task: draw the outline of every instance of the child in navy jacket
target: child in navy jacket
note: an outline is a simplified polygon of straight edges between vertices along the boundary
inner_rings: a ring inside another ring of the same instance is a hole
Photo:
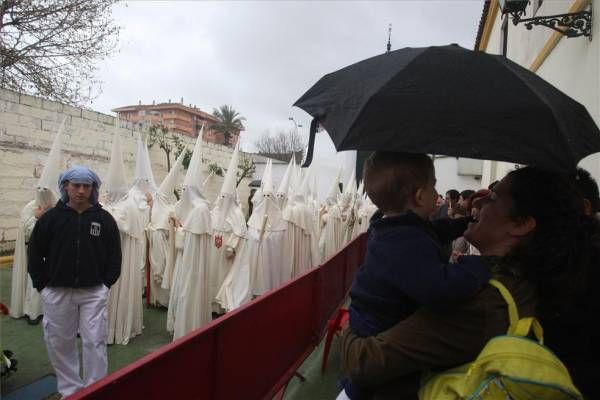
[[[462,256],[456,264],[449,264],[441,246],[463,235],[471,218],[445,219],[429,222],[428,217],[434,211],[437,198],[435,173],[432,159],[426,155],[384,152],[374,152],[364,165],[364,184],[366,192],[379,210],[371,219],[366,257],[358,271],[351,289],[350,328],[357,336],[373,336],[391,327],[412,314],[421,306],[437,309],[471,298],[491,277],[488,267],[476,256]],[[354,395],[347,381],[343,383],[349,398],[357,398],[362,396]]]

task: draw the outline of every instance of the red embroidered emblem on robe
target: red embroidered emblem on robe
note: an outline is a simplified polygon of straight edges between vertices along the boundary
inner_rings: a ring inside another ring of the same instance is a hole
[[[223,236],[221,235],[215,235],[214,238],[214,243],[217,248],[218,248],[222,247],[223,243]]]

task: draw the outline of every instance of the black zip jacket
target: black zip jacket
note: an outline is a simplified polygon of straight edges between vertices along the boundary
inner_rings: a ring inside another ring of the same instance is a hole
[[[119,231],[116,223],[112,216],[97,203],[80,214],[59,199],[55,207],[43,214],[34,227],[28,246],[28,270],[35,288],[40,291],[45,287],[90,287],[103,284],[110,288],[119,278],[121,266],[121,251]]]

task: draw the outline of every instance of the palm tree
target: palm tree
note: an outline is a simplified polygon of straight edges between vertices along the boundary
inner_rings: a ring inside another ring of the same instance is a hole
[[[212,127],[215,131],[223,133],[225,145],[229,144],[232,134],[236,134],[245,128],[241,122],[246,120],[238,112],[234,110],[232,106],[226,105],[222,105],[217,109],[213,109],[213,116],[220,121],[212,125]]]

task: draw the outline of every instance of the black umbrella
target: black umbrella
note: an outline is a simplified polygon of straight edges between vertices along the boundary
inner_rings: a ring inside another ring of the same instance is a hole
[[[365,60],[324,76],[294,104],[313,116],[306,165],[311,163],[315,132],[319,123],[327,130],[338,150],[380,150],[428,153],[531,164],[556,170],[571,171],[584,156],[600,151],[600,131],[583,105],[578,103],[532,72],[501,56],[467,50],[456,45],[435,47],[400,49]]]

